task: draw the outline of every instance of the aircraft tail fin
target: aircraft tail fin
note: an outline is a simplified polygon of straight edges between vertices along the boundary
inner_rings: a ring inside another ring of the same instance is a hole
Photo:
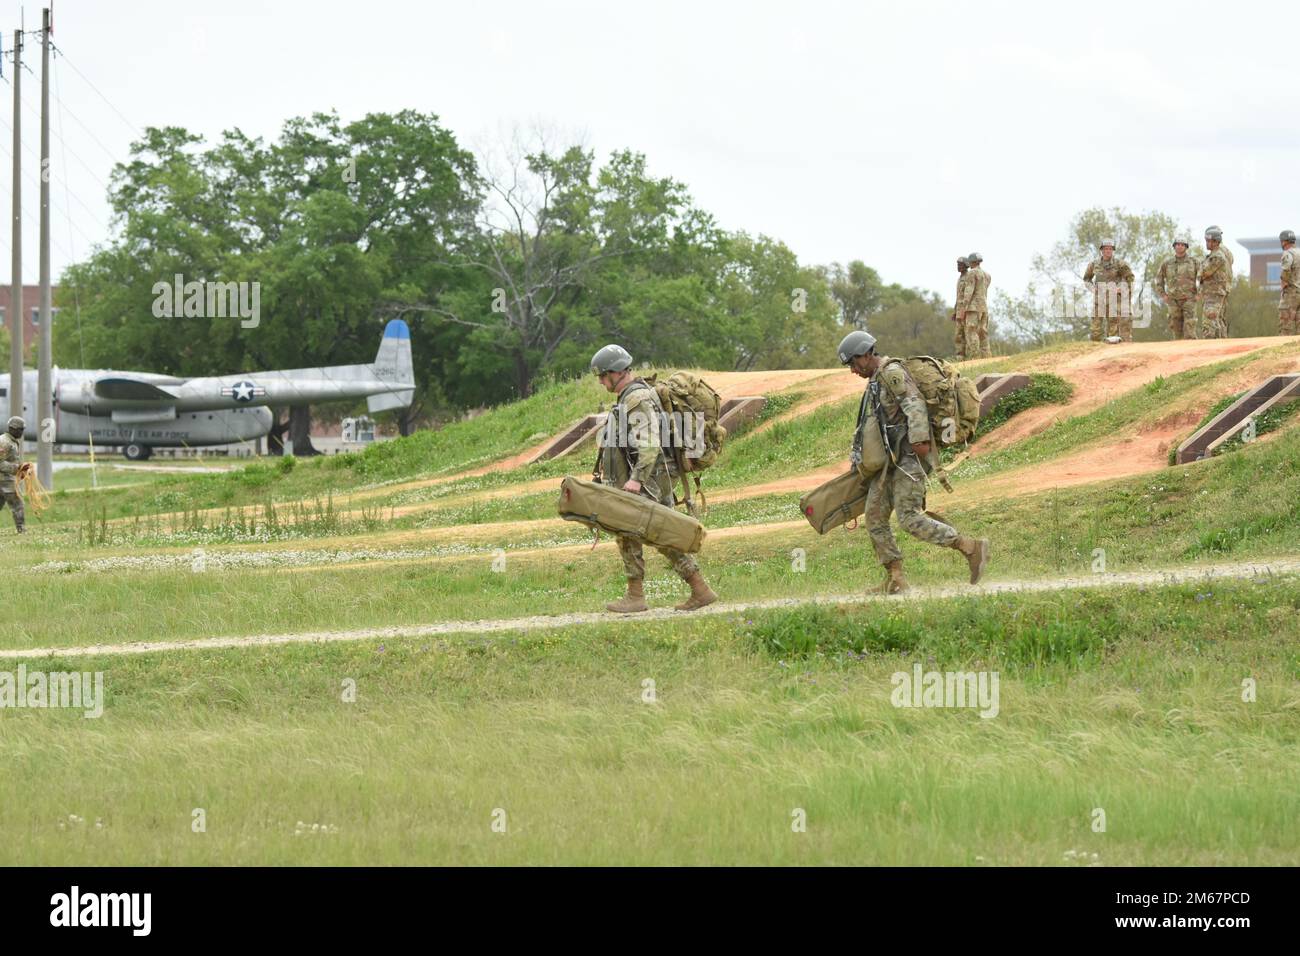
[[[374,412],[407,407],[413,401],[415,384],[409,328],[404,320],[394,319],[387,322],[373,366],[377,378],[391,386],[389,391],[369,396],[367,401],[369,412]]]

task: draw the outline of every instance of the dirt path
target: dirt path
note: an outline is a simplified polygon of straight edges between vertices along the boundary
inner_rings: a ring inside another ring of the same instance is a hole
[[[383,639],[422,638],[518,631],[533,631],[612,622],[627,618],[606,611],[471,621],[446,621],[423,625],[402,625],[365,629],[219,637],[189,640],[135,642],[74,647],[10,649],[0,650],[0,659],[20,659],[124,655],[183,650],[205,650]],[[847,604],[910,601],[1004,593],[1038,593],[1080,588],[1092,588],[1244,580],[1266,580],[1275,575],[1300,574],[1300,559],[1290,558],[1244,565],[1238,562],[1075,577],[990,582],[978,587],[916,587],[907,595],[889,597],[851,593],[716,604],[693,613],[697,615],[723,615],[817,604]],[[682,619],[686,614],[667,608],[657,608],[636,616],[636,621]]]

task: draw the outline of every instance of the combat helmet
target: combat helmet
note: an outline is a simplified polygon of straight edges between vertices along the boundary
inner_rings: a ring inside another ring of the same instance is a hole
[[[870,333],[856,329],[845,336],[838,347],[838,355],[842,365],[848,365],[853,358],[873,352],[877,340]]]
[[[969,263],[973,264],[983,261],[983,257],[977,252],[972,252],[966,257]]]
[[[1223,235],[1222,229],[1216,225],[1211,225],[1205,229],[1205,238],[1208,240],[1217,240],[1222,241]]]
[[[957,258],[957,263],[960,265],[969,265],[969,260],[967,256],[961,256]]]
[[[591,370],[598,374],[614,371],[624,371],[632,365],[633,359],[627,350],[616,344],[609,344],[596,352],[591,361]]]
[[[1116,243],[1114,237],[1104,237],[1100,240],[1099,249],[1109,246],[1114,250],[1116,247]]]
[[[1190,249],[1191,245],[1189,238],[1180,234],[1173,239],[1172,246],[1175,246],[1181,244]]]
[[[1279,238],[1280,242],[1289,242],[1296,243],[1296,234],[1294,230],[1287,229],[1281,232]]]
[[[8,420],[6,427],[10,433],[16,433],[21,436],[25,431],[25,420],[20,416],[11,416]]]

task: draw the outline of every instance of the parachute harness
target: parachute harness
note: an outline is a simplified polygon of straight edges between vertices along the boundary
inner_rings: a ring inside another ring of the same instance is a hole
[[[906,436],[904,431],[907,427],[905,423],[891,426],[885,421],[883,405],[880,399],[880,382],[874,378],[869,386],[873,411],[880,430],[882,439],[892,464],[912,481],[926,485],[926,476],[922,464],[920,477],[913,474],[900,459],[899,455],[895,450],[895,444],[900,448],[902,441]],[[895,434],[896,438],[891,438],[891,432]]]

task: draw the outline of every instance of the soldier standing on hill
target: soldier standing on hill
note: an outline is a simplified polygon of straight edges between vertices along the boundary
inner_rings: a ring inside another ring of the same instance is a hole
[[[25,420],[17,415],[8,420],[6,433],[0,434],[0,498],[10,507],[16,529],[19,534],[25,533],[25,510],[23,502],[17,492],[16,483],[17,474],[22,467],[22,445],[25,428]]]
[[[1100,256],[1089,264],[1083,277],[1084,283],[1092,283],[1094,288],[1094,303],[1090,334],[1091,341],[1098,342],[1112,335],[1119,337],[1121,341],[1132,342],[1131,292],[1135,274],[1127,263],[1115,257],[1115,239],[1104,237],[1099,245]]]
[[[963,300],[963,291],[969,266],[968,257],[962,256],[957,259],[957,268],[959,275],[954,309],[951,314],[951,319],[955,324],[954,343],[957,361],[966,360],[965,341],[964,316],[958,312]]]
[[[617,394],[617,400],[610,412],[600,442],[600,469],[603,483],[644,496],[670,508],[674,506],[673,487],[660,441],[661,406],[655,389],[631,371],[632,356],[620,346],[611,344],[597,351],[591,360],[591,368],[607,391]],[[624,597],[605,606],[609,610],[624,614],[648,610],[644,595],[645,568],[642,543],[635,538],[619,534],[617,541],[627,577],[627,591]],[[677,610],[690,611],[715,602],[717,597],[703,577],[693,556],[670,547],[658,547],[675,571],[691,588],[691,595],[686,601],[675,606]]]
[[[992,279],[982,268],[982,256],[977,252],[972,252],[966,257],[970,267],[965,276],[965,287],[959,286],[959,297],[956,310],[965,333],[965,345],[964,354],[965,358],[989,357],[988,331],[987,293]]]
[[[1225,338],[1229,335],[1229,316],[1226,304],[1230,298],[1235,274],[1234,256],[1230,248],[1221,244],[1220,248],[1227,261],[1228,266],[1227,273],[1227,286],[1224,293],[1224,306],[1222,318]],[[1212,226],[1206,231],[1217,230],[1221,236],[1223,231],[1218,226]]]
[[[1169,328],[1175,339],[1196,338],[1195,315],[1198,262],[1187,254],[1190,244],[1188,239],[1180,236],[1173,240],[1174,256],[1165,260],[1158,271],[1156,279],[1156,292],[1168,308]]]
[[[908,586],[902,570],[902,556],[890,527],[890,513],[895,510],[901,527],[920,540],[960,551],[968,561],[971,584],[978,583],[990,554],[989,540],[962,536],[954,527],[930,517],[925,510],[926,477],[936,463],[925,400],[901,361],[875,354],[875,338],[864,331],[852,331],[841,341],[838,352],[841,363],[850,366],[854,374],[869,380],[867,391],[867,411],[860,428],[884,427],[889,460],[870,480],[864,515],[876,554],[888,574],[881,590],[888,594],[902,593]],[[855,433],[852,457],[859,462],[863,435]]]
[[[1279,335],[1294,335],[1300,333],[1300,252],[1296,248],[1296,233],[1292,230],[1284,230],[1280,235],[1280,240],[1283,251],[1281,262],[1281,293],[1279,303]]]
[[[1230,261],[1221,247],[1223,231],[1214,225],[1206,230],[1205,239],[1207,254],[1198,271],[1199,296],[1202,301],[1202,312],[1198,332],[1198,338],[1226,338],[1227,334],[1225,315],[1226,301],[1232,274]]]

